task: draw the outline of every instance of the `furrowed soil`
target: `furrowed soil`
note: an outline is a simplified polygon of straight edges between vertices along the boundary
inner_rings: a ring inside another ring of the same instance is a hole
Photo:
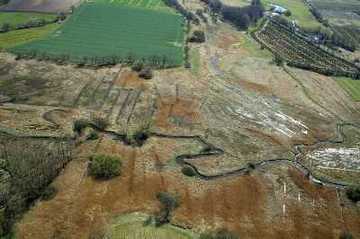
[[[73,6],[75,6],[79,4],[80,0],[47,0],[43,1],[31,0],[30,1],[26,0],[11,0],[9,3],[1,7],[0,8],[1,10],[12,11],[24,11],[45,12],[50,12],[54,13],[61,12],[65,12],[69,10]]]

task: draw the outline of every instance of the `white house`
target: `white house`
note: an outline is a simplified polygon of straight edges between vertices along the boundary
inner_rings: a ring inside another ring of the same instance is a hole
[[[271,6],[271,11],[274,13],[282,15],[283,14],[289,10],[281,6],[273,4],[269,5]]]

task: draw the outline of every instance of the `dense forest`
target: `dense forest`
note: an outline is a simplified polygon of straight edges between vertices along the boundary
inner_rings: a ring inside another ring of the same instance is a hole
[[[71,151],[72,145],[70,141],[59,139],[50,139],[26,138],[5,135],[0,133],[0,236],[9,232],[13,224],[19,216],[28,209],[34,201],[40,197],[45,198],[50,197],[54,190],[48,187],[48,186],[71,158]]]
[[[0,6],[8,3],[10,0],[0,0]]]
[[[226,21],[230,22],[240,30],[246,30],[250,24],[254,23],[263,16],[264,8],[260,0],[253,0],[249,6],[241,7],[229,6],[224,4],[219,0],[201,0],[206,3],[207,3],[209,7],[212,12],[221,16]]]

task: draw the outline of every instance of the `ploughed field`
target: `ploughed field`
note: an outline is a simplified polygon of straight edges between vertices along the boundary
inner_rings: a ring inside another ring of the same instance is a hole
[[[149,9],[151,5],[157,6],[160,2],[151,0],[144,0],[141,2],[137,1],[127,2],[122,1],[113,5],[110,1],[99,1],[95,3],[85,3],[81,5],[59,30],[55,31],[46,38],[13,48],[14,53],[26,56],[27,55],[49,58],[68,60],[75,63],[92,61],[92,63],[102,64],[98,61],[114,60],[112,61],[121,62],[127,60],[139,60],[160,61],[167,66],[181,65],[183,56],[184,22],[181,16],[171,12],[166,12],[153,9]]]
[[[299,34],[296,34],[286,26],[274,20],[271,20],[266,23],[262,29],[255,33],[255,37],[272,52],[291,64],[298,67],[312,70],[321,73],[352,77],[358,77],[360,72],[358,67],[353,64],[331,54],[308,41],[304,37]]]
[[[2,2],[6,3],[8,3],[0,7],[1,10],[14,11],[25,11],[46,12],[56,13],[58,12],[67,11],[72,7],[70,6],[75,6],[79,4],[80,0],[40,0],[42,1],[34,0],[10,0],[8,1],[6,0]],[[0,4],[1,6],[1,2],[0,0]]]

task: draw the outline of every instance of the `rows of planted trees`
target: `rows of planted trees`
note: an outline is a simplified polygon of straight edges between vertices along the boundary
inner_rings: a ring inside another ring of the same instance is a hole
[[[289,25],[284,24],[277,18],[271,18],[261,29],[253,34],[253,35],[261,44],[272,52],[279,58],[285,61],[290,65],[318,72],[324,74],[329,75],[346,76],[358,79],[360,76],[360,69],[354,64],[336,56],[312,43],[301,35],[293,31]]]

